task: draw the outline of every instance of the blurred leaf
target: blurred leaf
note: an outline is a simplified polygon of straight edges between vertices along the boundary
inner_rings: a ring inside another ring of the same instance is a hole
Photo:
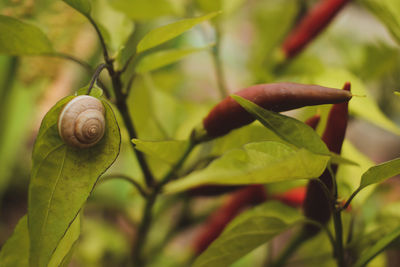
[[[45,87],[46,83],[41,82],[32,84],[28,86],[21,82],[15,81],[12,86],[7,88],[6,95],[2,97],[3,104],[1,108],[0,121],[1,119],[0,128],[0,196],[8,185],[15,166],[19,163],[21,152],[24,153],[27,141],[30,137],[25,133],[29,132],[32,125],[32,117],[36,110],[36,102],[41,93],[41,89]],[[30,166],[18,166],[18,168],[25,168],[24,170],[29,171]],[[13,74],[9,73],[11,78]]]
[[[126,256],[129,252],[129,242],[126,235],[121,230],[110,224],[97,218],[85,218],[85,222],[82,226],[82,235],[84,238],[79,242],[76,253],[82,266],[89,267],[106,266],[126,266]],[[111,260],[112,264],[108,260]],[[107,265],[107,262],[111,264]]]
[[[325,155],[331,155],[325,144],[314,130],[309,126],[293,118],[282,115],[278,113],[267,110],[239,96],[233,95],[232,97],[247,111],[251,114],[266,127],[274,132],[284,140],[299,148],[304,148],[314,153]]]
[[[172,49],[155,52],[146,56],[142,59],[141,59],[136,67],[136,71],[139,73],[143,73],[151,71],[165,66],[180,60],[188,55],[205,50],[210,48],[212,46],[204,46],[206,47],[194,48]]]
[[[154,29],[144,36],[143,38],[139,43],[137,47],[137,53],[140,53],[144,51],[159,45],[176,37],[187,31],[196,25],[202,22],[210,19],[218,15],[220,12],[215,12],[199,17],[181,20],[158,28]]]
[[[360,267],[364,266],[379,254],[383,252],[394,240],[400,236],[400,226],[393,230],[393,231],[382,238],[382,237],[371,247],[364,251],[360,258],[358,260],[354,265],[354,267]]]
[[[19,55],[35,55],[54,52],[52,46],[46,35],[37,27],[33,25],[26,23],[14,18],[6,16],[0,15],[0,54]]]
[[[111,7],[110,1],[104,0],[98,0],[94,2],[93,1],[92,16],[98,25],[102,25],[101,28],[102,33],[107,36],[106,41],[108,48],[116,52],[123,48],[134,29],[134,24],[126,15],[122,14]]]
[[[276,80],[272,73],[273,69],[277,67],[277,60],[279,60],[279,52],[276,51],[280,46],[288,32],[292,27],[298,13],[298,2],[290,0],[282,0],[278,1],[254,1],[254,6],[250,11],[249,18],[254,28],[254,34],[249,51],[249,58],[248,63],[255,78],[256,78],[263,83]],[[306,62],[315,66],[314,62],[306,61]]]
[[[131,19],[134,20],[149,20],[157,18],[162,16],[169,15],[178,15],[176,10],[169,0],[109,0],[109,2],[113,8],[123,13]]]
[[[3,246],[0,255],[0,267],[29,267],[29,234],[28,229],[27,216],[23,216],[20,220],[17,225],[12,236],[7,241]],[[48,267],[66,266],[68,265],[61,265],[62,263],[67,264],[65,260],[72,248],[79,238],[80,232],[80,216],[78,215],[76,219],[72,222],[71,226],[63,237],[53,254]]]
[[[61,0],[63,1],[70,6],[87,17],[90,17],[91,8],[91,4],[89,0]]]
[[[372,184],[381,182],[387,179],[397,175],[400,174],[400,158],[395,159],[375,166],[368,169],[368,171],[363,174],[361,179],[360,188],[361,189]]]
[[[400,128],[387,117],[380,109],[373,98],[369,94],[364,85],[363,82],[351,73],[341,69],[326,69],[318,75],[313,78],[307,80],[307,82],[329,87],[338,88],[342,87],[345,82],[349,81],[352,85],[351,91],[354,96],[349,103],[349,110],[350,114],[354,115],[391,132],[397,135],[400,135]]]
[[[128,101],[130,104],[129,106],[133,121],[137,129],[137,134],[139,139],[156,140],[164,140],[168,137],[165,129],[159,118],[156,114],[157,110],[163,113],[169,113],[165,110],[171,108],[171,106],[167,106],[164,101],[156,103],[156,97],[157,91],[150,86],[148,84],[145,76],[138,76],[132,86]],[[170,124],[170,121],[165,122]]]
[[[235,11],[243,4],[244,0],[196,0],[197,5],[199,6],[202,11],[207,12],[223,11],[223,15],[225,16]]]
[[[400,2],[397,0],[359,0],[360,3],[364,5],[384,24],[392,35],[395,40],[400,44]]]
[[[133,139],[132,141],[135,145],[136,149],[150,156],[152,156],[170,164],[175,164],[180,158],[188,145],[188,141],[179,141],[175,140],[165,141],[145,141],[137,139]]]
[[[106,112],[106,131],[102,140],[93,147],[82,149],[71,147],[64,144],[58,133],[57,122],[59,114],[64,105],[75,97],[70,96],[59,101],[46,115],[42,122],[34,148],[32,157],[33,161],[29,191],[28,216],[30,239],[30,266],[43,266],[47,265],[54,250],[58,245],[65,232],[69,229],[71,223],[75,218],[90,194],[99,176],[104,173],[115,160],[119,152],[120,142],[120,132],[111,107],[103,101]]]
[[[230,184],[234,185],[247,184],[261,184],[298,179],[309,179],[319,177],[325,169],[330,157],[315,154],[303,149],[296,149],[279,142],[265,141],[267,142],[251,143],[246,145],[241,149],[234,149],[229,151],[219,158],[213,161],[209,166],[202,170],[194,172],[188,175],[168,184],[165,189],[166,192],[174,192],[181,191],[204,184]]]
[[[21,267],[29,267],[29,261],[28,263],[29,255],[29,235],[27,227],[27,216],[23,216],[20,220],[15,228],[14,232],[12,235],[3,246],[0,253],[0,267],[14,267],[16,266]]]
[[[280,203],[274,202],[267,202],[258,207],[242,213],[227,226],[224,231],[196,260],[193,266],[198,267],[204,266],[211,267],[229,266],[237,260],[262,244],[267,242],[276,236],[291,228],[295,222],[302,218],[297,211]]]
[[[347,140],[345,140],[342,146],[342,151],[341,155],[347,158],[351,158],[359,164],[359,166],[347,165],[340,165],[336,176],[338,180],[339,185],[343,185],[347,188],[339,188],[342,196],[349,195],[358,188],[362,174],[367,171],[370,167],[375,166],[373,162],[360,152]],[[353,200],[353,203],[363,204],[365,200],[369,198],[369,196],[374,189],[374,185],[369,187],[360,192],[356,199]]]

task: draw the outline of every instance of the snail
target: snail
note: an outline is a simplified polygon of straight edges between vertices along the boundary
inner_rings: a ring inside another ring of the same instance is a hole
[[[85,148],[93,146],[101,140],[105,131],[105,109],[101,101],[94,97],[86,95],[82,95],[74,98],[64,106],[60,114],[58,121],[58,129],[61,139],[67,144],[74,147]]]

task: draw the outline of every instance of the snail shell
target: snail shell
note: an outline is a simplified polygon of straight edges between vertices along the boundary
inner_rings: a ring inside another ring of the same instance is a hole
[[[91,96],[82,95],[74,98],[69,102],[65,106],[61,112],[59,117],[58,124],[59,135],[65,143],[71,146],[81,148],[85,148],[93,146],[101,140],[105,131],[105,110],[101,101]]]

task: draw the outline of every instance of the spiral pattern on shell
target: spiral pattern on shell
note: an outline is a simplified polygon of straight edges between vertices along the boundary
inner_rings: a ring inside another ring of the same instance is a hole
[[[63,141],[67,144],[74,147],[85,148],[90,147],[98,143],[104,135],[105,129],[105,110],[101,101],[91,96],[83,95],[74,98],[65,105],[59,116],[58,125],[59,134]]]

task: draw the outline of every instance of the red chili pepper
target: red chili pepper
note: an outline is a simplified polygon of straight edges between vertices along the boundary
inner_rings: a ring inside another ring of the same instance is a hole
[[[348,119],[348,103],[341,103],[339,104],[335,104],[331,109],[328,118],[326,127],[323,134],[322,139],[330,150],[331,151],[340,154],[346,131]],[[328,200],[319,182],[312,180],[308,183],[307,192],[303,207],[305,216],[321,223],[325,224],[329,221],[332,211]],[[326,169],[322,175],[319,178],[331,192],[333,188],[333,181],[330,172]],[[306,224],[305,231],[311,236],[319,232],[320,229],[314,225]],[[343,89],[350,92],[350,83],[346,83]],[[337,165],[332,165],[332,170],[335,175],[337,169]]]
[[[301,187],[294,188],[284,193],[273,196],[272,198],[285,204],[292,207],[300,207],[302,206],[305,199],[306,193],[306,187],[303,186]]]
[[[266,109],[278,112],[286,111],[299,108],[305,106],[340,103],[349,101],[352,96],[349,92],[315,85],[308,85],[292,83],[275,83],[271,84],[262,84],[253,86],[242,90],[236,93],[236,94]],[[255,119],[231,97],[227,97],[212,109],[203,121],[203,125],[209,137],[216,137],[221,136],[234,129],[241,127],[250,123]]]
[[[308,119],[304,122],[306,124],[315,130],[317,127],[320,121],[320,117],[321,118],[319,114],[317,114],[313,116]]]
[[[226,203],[224,204],[214,212],[203,226],[196,238],[193,244],[193,249],[196,254],[197,255],[204,251],[221,233],[227,224],[234,218],[242,211],[252,205],[256,205],[265,201],[267,197],[263,185],[251,185],[253,186],[248,186],[232,194]]]
[[[296,56],[305,47],[326,27],[346,4],[352,0],[322,0],[314,6],[304,17],[300,22],[288,36],[284,42],[282,46],[283,51],[287,58],[292,58]]]
[[[198,255],[208,247],[222,232],[227,224],[239,214],[244,209],[250,206],[259,204],[268,199],[263,185],[250,185],[232,194],[226,203],[214,212],[208,219],[195,239],[193,246],[194,252]],[[305,196],[305,187],[299,187],[280,195],[276,196],[272,198],[294,207],[302,206]],[[195,189],[194,193],[205,196],[211,193],[219,193],[225,186],[213,186],[203,186]],[[320,115],[316,114],[304,122],[315,130],[320,120]],[[226,186],[230,190],[239,187],[237,186]]]

